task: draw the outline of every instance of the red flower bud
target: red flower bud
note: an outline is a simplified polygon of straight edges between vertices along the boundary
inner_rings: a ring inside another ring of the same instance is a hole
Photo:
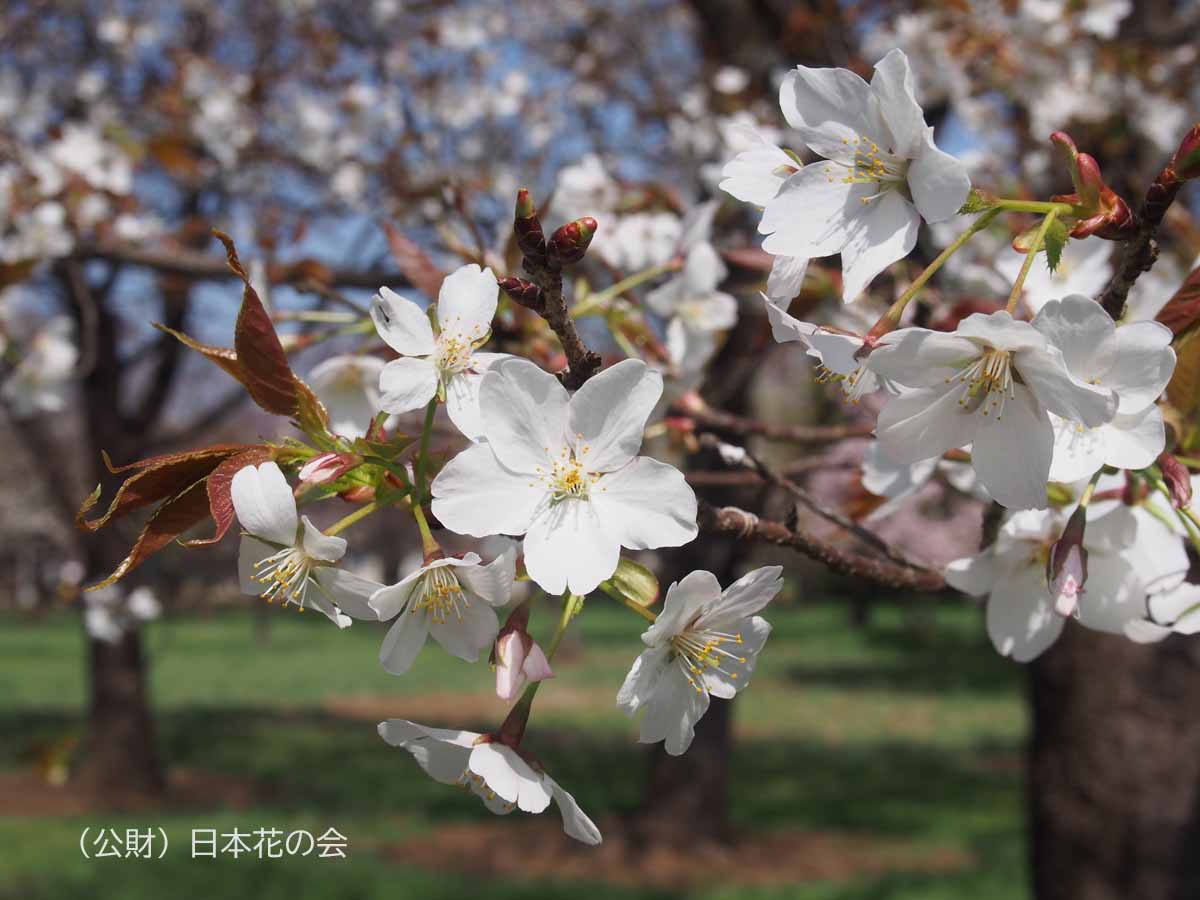
[[[548,255],[552,264],[563,265],[570,265],[582,260],[598,226],[597,221],[592,217],[586,216],[562,226],[553,233],[548,244]]]
[[[1079,152],[1069,135],[1060,131],[1052,134],[1050,140],[1055,143],[1066,162],[1076,193],[1051,197],[1054,202],[1069,203],[1078,208],[1079,213],[1071,217],[1076,222],[1069,235],[1074,238],[1083,238],[1094,234],[1105,239],[1117,241],[1129,239],[1137,227],[1136,219],[1126,202],[1104,183],[1098,162],[1088,154]]]
[[[1173,157],[1171,165],[1180,181],[1184,181],[1200,177],[1200,123],[1196,123],[1187,133]]]
[[[534,204],[527,189],[519,189],[517,197],[514,218],[514,232],[517,244],[527,262],[533,265],[545,265],[547,258],[547,247],[542,227]]]
[[[541,289],[534,283],[515,276],[507,276],[499,280],[499,287],[517,303],[536,312],[541,312],[544,302]]]
[[[1164,481],[1170,491],[1172,505],[1177,509],[1185,508],[1191,504],[1193,495],[1190,471],[1170,453],[1163,452],[1157,460]]]

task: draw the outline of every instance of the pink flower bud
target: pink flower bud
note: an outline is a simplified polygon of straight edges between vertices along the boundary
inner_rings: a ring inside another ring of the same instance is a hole
[[[1117,241],[1129,239],[1137,227],[1136,219],[1126,202],[1104,182],[1098,163],[1088,154],[1079,152],[1073,140],[1065,132],[1057,131],[1050,136],[1067,165],[1075,190],[1073,194],[1057,195],[1051,198],[1055,202],[1069,203],[1077,207],[1080,212],[1064,220],[1075,222],[1070,234],[1073,238],[1080,239],[1094,234],[1105,239]]]
[[[1080,505],[1072,514],[1060,538],[1051,548],[1047,564],[1047,578],[1049,593],[1054,601],[1056,613],[1063,617],[1077,615],[1079,598],[1084,592],[1084,587],[1087,577],[1087,551],[1083,544],[1086,522],[1086,507]]]
[[[512,612],[500,632],[493,653],[493,659],[496,669],[496,694],[503,701],[511,701],[519,695],[527,683],[540,681],[554,677],[547,658],[540,647],[526,631],[530,609],[524,603]]]
[[[576,263],[582,260],[599,225],[594,217],[586,216],[562,226],[553,233],[548,244],[548,254],[552,264],[565,265]]]
[[[333,452],[327,452],[314,457],[300,469],[299,476],[301,482],[312,484],[323,484],[336,480],[359,463],[361,459],[351,454],[341,454]]]

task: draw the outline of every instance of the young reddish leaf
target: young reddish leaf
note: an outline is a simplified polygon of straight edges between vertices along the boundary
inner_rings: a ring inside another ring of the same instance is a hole
[[[417,289],[431,298],[436,298],[446,274],[432,260],[427,254],[410,239],[388,222],[383,225],[393,255],[401,272]]]
[[[195,340],[183,333],[159,323],[154,323],[154,327],[163,332],[171,335],[191,349],[195,350],[219,366],[249,390],[244,373],[236,353],[233,349],[204,344]]]
[[[115,469],[105,453],[105,461],[111,472],[120,472],[135,468],[140,469],[122,483],[106,512],[99,518],[91,520],[84,518],[100,499],[100,487],[84,501],[76,516],[76,526],[85,531],[94,532],[104,526],[111,520],[178,493],[182,489],[207,476],[225,459],[245,449],[244,445],[220,445],[199,450],[155,457]]]
[[[208,476],[206,488],[210,513],[215,525],[214,535],[209,538],[199,538],[183,542],[185,546],[200,546],[213,544],[219,542],[231,526],[235,514],[231,494],[231,484],[236,473],[247,466],[259,464],[273,458],[273,453],[268,447],[256,446],[223,460]]]
[[[163,503],[151,516],[142,530],[129,553],[112,574],[102,581],[86,589],[92,591],[112,584],[126,575],[181,534],[200,522],[209,514],[209,504],[206,488],[206,479],[201,479]]]
[[[1175,369],[1166,391],[1169,402],[1183,416],[1184,420],[1190,420],[1200,407],[1200,322],[1178,336],[1173,343],[1177,356],[1177,361]]]
[[[214,235],[225,245],[229,267],[244,281],[243,299],[235,327],[234,350],[243,374],[243,383],[257,404],[274,414],[292,416],[297,412],[297,382],[269,315],[250,283],[249,278],[237,255],[232,239],[223,233],[215,230]]]
[[[1191,272],[1180,287],[1158,314],[1157,321],[1169,327],[1177,338],[1192,325],[1200,320],[1200,267]]]

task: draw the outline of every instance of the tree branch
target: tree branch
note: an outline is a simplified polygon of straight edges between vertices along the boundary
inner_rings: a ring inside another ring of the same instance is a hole
[[[863,556],[841,548],[828,541],[789,528],[782,523],[764,519],[737,507],[717,507],[704,501],[699,501],[698,526],[708,533],[729,535],[742,540],[753,540],[791,548],[827,566],[836,573],[862,578],[882,587],[927,592],[939,591],[947,587],[943,576],[936,571],[916,569],[898,565],[888,560]]]
[[[871,423],[852,423],[810,426],[798,425],[780,425],[738,416],[708,407],[698,408],[685,401],[676,405],[671,409],[675,414],[691,419],[697,426],[745,436],[758,436],[771,441],[802,443],[830,443],[849,438],[870,436],[875,428]]]

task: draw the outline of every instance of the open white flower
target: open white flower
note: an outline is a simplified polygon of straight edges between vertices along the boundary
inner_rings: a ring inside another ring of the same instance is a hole
[[[937,148],[915,96],[911,71],[905,53],[894,49],[877,64],[870,85],[850,70],[799,67],[787,75],[780,89],[780,103],[787,121],[811,149],[827,161],[806,166],[789,178],[776,197],[766,203],[760,231],[768,236],[762,246],[768,253],[808,259],[841,253],[844,279],[843,300],[853,301],[878,273],[913,250],[921,218],[932,223],[953,217],[966,199],[971,185],[964,165]]]
[[[877,496],[888,498],[886,502],[877,507],[866,516],[867,521],[884,518],[895,512],[937,474],[958,492],[990,503],[991,497],[979,482],[976,473],[968,461],[936,457],[907,464],[894,463],[880,452],[878,442],[867,445],[863,453],[861,478],[864,489]],[[961,448],[969,453],[970,447]]]
[[[616,570],[620,548],[643,549],[682,545],[695,538],[697,503],[693,492],[677,469],[651,458],[638,456],[645,424],[663,390],[662,377],[639,360],[626,360],[591,378],[571,397],[555,377],[525,360],[511,358],[486,374],[479,392],[485,442],[468,448],[447,464],[432,483],[432,513],[450,530],[478,537],[497,534],[524,535],[524,556],[529,576],[548,593],[589,593]]]
[[[448,415],[463,434],[474,441],[481,432],[478,404],[478,389],[484,371],[507,354],[483,353],[476,349],[488,340],[498,301],[499,287],[492,271],[473,264],[462,266],[443,280],[437,303],[438,330],[436,334],[425,311],[412,302],[383,287],[372,304],[371,314],[380,337],[402,357],[386,364],[380,375],[381,409],[397,415],[424,407],[436,396],[444,398]]]
[[[1024,510],[1011,515],[1002,526],[995,543],[977,556],[955,560],[946,569],[946,582],[968,594],[987,597],[987,631],[998,652],[1022,663],[1036,658],[1058,638],[1064,622],[1047,587],[1046,566],[1051,546],[1057,541],[1067,520],[1067,510]],[[1123,633],[1127,624],[1144,616],[1146,593],[1158,580],[1179,571],[1181,560],[1186,571],[1186,557],[1181,542],[1144,511],[1119,506],[1107,511],[1100,510],[1093,519],[1091,507],[1082,546],[1088,551],[1088,577],[1074,613],[1085,627],[1117,634]]]
[[[1066,483],[1089,477],[1103,465],[1136,470],[1151,465],[1165,447],[1165,430],[1162,415],[1155,402],[1172,377],[1176,359],[1170,329],[1157,322],[1133,322],[1117,327],[1098,303],[1081,295],[1047,302],[1031,323],[1061,351],[1069,373],[1079,381],[1103,386],[1115,391],[1119,404],[1112,420],[1092,428],[1052,414],[1055,440],[1050,479]]]
[[[735,297],[716,289],[728,272],[716,250],[707,241],[700,241],[688,251],[683,268],[680,273],[647,295],[646,302],[653,311],[668,320],[666,333],[668,350],[675,365],[689,371],[702,367],[712,354],[716,345],[715,334],[733,327],[737,323],[738,307]]]
[[[364,436],[374,418],[382,408],[379,388],[380,374],[384,367],[384,361],[376,357],[356,355],[337,355],[323,361],[312,369],[308,382],[330,413],[330,428],[335,433],[351,439]]]
[[[491,646],[500,628],[495,609],[510,603],[515,571],[516,549],[511,547],[490,563],[482,566],[478,553],[468,553],[461,557],[445,557],[429,562],[394,585],[381,588],[371,595],[369,605],[381,621],[395,620],[381,647],[380,662],[388,672],[398,675],[407,672],[430,634],[450,655],[473,662],[478,659],[480,651]]]
[[[64,316],[57,316],[42,327],[30,341],[22,358],[0,389],[0,395],[10,406],[11,413],[19,419],[42,413],[57,413],[66,408],[71,380],[74,376],[79,354],[73,338],[74,326],[71,320]]]
[[[239,549],[239,579],[243,593],[262,597],[269,602],[280,601],[282,606],[294,604],[302,611],[310,606],[315,607],[341,628],[348,627],[351,618],[373,620],[377,617],[366,601],[381,585],[334,566],[347,550],[344,538],[324,535],[306,516],[300,519],[291,487],[276,463],[269,461],[257,466],[247,466],[236,473],[230,486],[235,512],[244,530]]]
[[[513,748],[479,733],[427,727],[406,720],[392,719],[378,724],[379,735],[388,743],[408,751],[427,774],[439,783],[463,787],[480,797],[491,813],[508,814],[515,809],[534,814],[543,812],[553,799],[562,817],[564,833],[586,844],[597,845],[603,841],[600,832],[570,794],[540,768],[536,768]]]
[[[1029,323],[1015,320],[1005,311],[967,316],[953,334],[908,327],[884,336],[867,361],[872,371],[912,389],[890,399],[878,418],[877,433],[881,452],[896,463],[910,463],[940,455],[947,450],[972,444],[972,462],[979,479],[995,500],[1010,508],[1044,508],[1055,439],[1049,412],[1094,428],[1112,419],[1118,400],[1110,388],[1082,383],[1069,374],[1061,352]]]
[[[662,612],[641,638],[648,648],[636,659],[617,696],[617,706],[631,716],[644,707],[639,740],[644,743],[663,741],[668,754],[681,755],[693,741],[695,725],[708,709],[711,694],[728,700],[746,687],[771,628],[757,613],[782,589],[781,566],[767,566],[752,571],[722,591],[718,580],[711,572],[696,570],[668,589]]]

